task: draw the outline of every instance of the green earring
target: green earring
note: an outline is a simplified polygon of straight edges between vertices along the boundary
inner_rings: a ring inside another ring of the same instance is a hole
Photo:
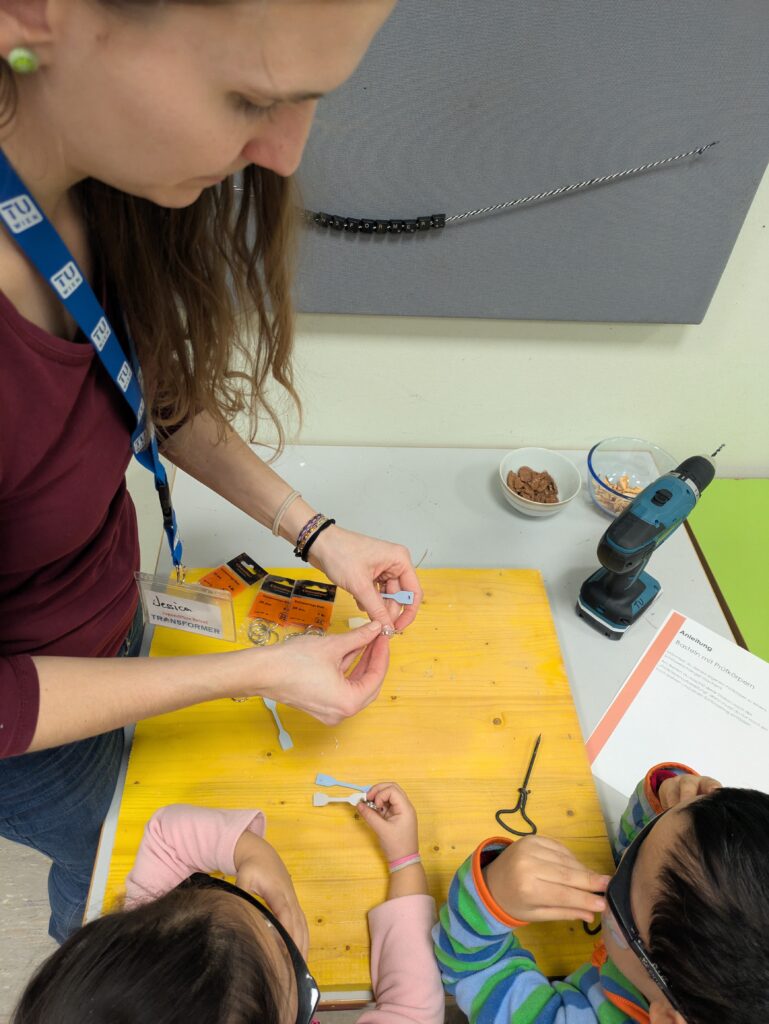
[[[39,59],[35,52],[29,48],[20,46],[13,49],[8,56],[8,62],[12,70],[19,74],[27,74],[34,73],[39,67]]]

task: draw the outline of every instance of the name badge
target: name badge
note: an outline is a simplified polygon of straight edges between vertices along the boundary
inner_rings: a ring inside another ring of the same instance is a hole
[[[141,597],[146,623],[153,625],[194,633],[208,637],[233,642],[235,638],[235,623],[231,592],[225,590],[215,589],[198,584],[180,583],[174,579],[142,573],[134,573]]]

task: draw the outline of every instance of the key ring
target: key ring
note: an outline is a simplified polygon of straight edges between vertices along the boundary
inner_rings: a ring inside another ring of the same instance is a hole
[[[296,631],[285,634],[283,638],[284,642],[307,636],[325,637],[326,635],[325,631],[316,626],[311,625],[300,631]]]
[[[249,640],[256,646],[271,646],[279,641],[280,637],[278,633],[274,628],[272,624],[263,619],[256,618],[251,621],[248,627],[247,634]]]

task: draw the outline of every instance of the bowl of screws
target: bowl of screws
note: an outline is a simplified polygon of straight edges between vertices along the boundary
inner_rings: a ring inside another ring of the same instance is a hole
[[[565,508],[580,492],[582,481],[578,468],[571,460],[557,452],[545,448],[529,447],[510,451],[502,459],[499,466],[499,481],[504,498],[515,510],[531,517],[550,517]]]

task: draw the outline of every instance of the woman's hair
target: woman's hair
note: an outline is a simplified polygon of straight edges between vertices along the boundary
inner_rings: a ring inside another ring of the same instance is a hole
[[[660,876],[651,919],[649,948],[653,959],[662,968],[688,1024],[749,1024],[769,1020],[769,795],[754,790],[723,788],[686,805],[681,812],[690,819]]]
[[[286,439],[277,414],[265,391],[273,378],[300,410],[292,373],[293,318],[290,269],[296,215],[292,183],[272,171],[251,165],[241,175],[242,191],[235,191],[232,180],[204,190],[199,199],[184,209],[166,209],[89,178],[76,186],[76,195],[86,221],[93,256],[113,301],[118,303],[135,343],[143,373],[146,404],[158,428],[171,428],[200,412],[208,412],[222,429],[243,411],[249,416],[251,439],[255,436],[260,415],[265,413],[275,426],[279,448]],[[0,60],[0,120],[7,124],[16,108],[15,79],[7,62]],[[109,7],[153,6],[168,0],[99,0]],[[169,0],[182,3],[219,4],[224,0]]]
[[[11,1018],[11,1024],[228,1024],[285,1024],[287,998],[275,989],[269,959],[244,915],[219,893],[192,889],[175,889],[161,898],[133,909],[109,914],[81,928],[38,968],[25,990]]]

